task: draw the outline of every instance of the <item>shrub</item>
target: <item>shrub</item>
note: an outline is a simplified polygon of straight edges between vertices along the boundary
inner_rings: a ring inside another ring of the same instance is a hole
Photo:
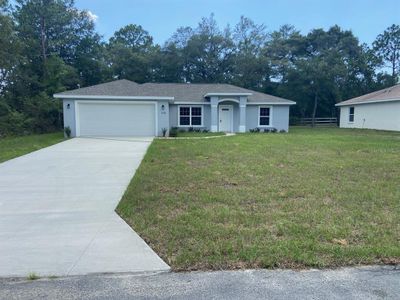
[[[208,133],[210,131],[207,129],[203,129],[202,133],[203,132],[204,133]]]
[[[271,131],[272,133],[276,133],[279,131],[275,128],[272,128]]]
[[[266,128],[262,131],[265,133],[269,133],[271,130],[268,128]]]
[[[64,129],[64,132],[68,139],[69,138],[71,137],[71,128],[68,126],[67,125]]]
[[[165,137],[167,133],[167,128],[162,128],[162,133],[163,137]]]
[[[185,132],[187,131],[183,128],[179,128],[179,130],[177,127],[177,131],[181,133]]]
[[[172,137],[177,137],[178,132],[178,128],[177,127],[173,127],[170,129],[169,136]]]
[[[286,133],[286,130],[282,129],[278,132],[282,133]]]
[[[193,132],[194,130],[194,128],[193,127],[189,127],[188,130],[188,132]]]

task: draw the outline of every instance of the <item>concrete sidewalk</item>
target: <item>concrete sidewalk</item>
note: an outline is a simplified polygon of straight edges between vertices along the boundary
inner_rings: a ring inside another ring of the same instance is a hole
[[[127,272],[164,271],[170,269],[152,250],[114,211],[153,138],[108,139],[90,138],[75,138],[0,164],[0,276],[26,276],[31,272],[44,276],[59,276],[106,272]]]
[[[118,274],[112,275],[95,275],[71,277],[55,279],[42,279],[35,281],[5,279],[0,281],[0,299],[84,299],[247,299],[399,299],[400,291],[400,270],[392,266],[369,266],[371,267],[348,268],[333,270],[309,270],[303,271],[281,270],[259,270],[181,273],[167,273],[151,275]]]

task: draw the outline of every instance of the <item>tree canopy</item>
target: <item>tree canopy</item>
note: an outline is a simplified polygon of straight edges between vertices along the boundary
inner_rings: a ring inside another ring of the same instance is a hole
[[[162,45],[155,44],[152,35],[138,24],[129,24],[118,30],[107,40],[96,32],[95,25],[88,12],[77,9],[73,0],[16,0],[11,4],[5,0],[0,1],[0,135],[55,131],[62,128],[62,112],[60,103],[52,98],[53,93],[123,78],[141,83],[146,82],[228,83],[288,98],[297,102],[291,113],[292,117],[329,117],[337,115],[335,103],[381,88],[396,84],[400,69],[400,26],[394,24],[379,35],[371,46],[361,43],[352,32],[335,25],[327,30],[316,28],[304,35],[291,25],[285,24],[275,30],[269,30],[262,24],[258,24],[243,15],[235,26],[220,27],[213,15],[201,19],[196,27],[181,27]]]

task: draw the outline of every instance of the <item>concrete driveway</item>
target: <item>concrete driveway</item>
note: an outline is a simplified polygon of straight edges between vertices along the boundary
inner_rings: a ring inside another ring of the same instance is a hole
[[[75,138],[0,164],[0,276],[26,276],[31,272],[44,276],[56,276],[111,272],[136,272],[169,270],[169,266],[158,257],[151,249],[114,211],[151,142],[151,138],[110,139],[92,138]]]

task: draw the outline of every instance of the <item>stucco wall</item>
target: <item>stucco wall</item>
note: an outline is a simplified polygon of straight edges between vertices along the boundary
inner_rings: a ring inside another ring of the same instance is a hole
[[[354,105],[354,123],[349,122],[349,110],[350,106],[344,106],[340,107],[340,128],[363,128],[370,129],[387,130],[391,130],[400,131],[400,100],[395,102],[389,102],[375,103]]]
[[[72,137],[76,136],[76,132],[75,111],[75,101],[73,100],[63,100],[63,112],[64,128],[69,127],[71,130],[71,135]],[[68,105],[69,103],[69,107],[68,109]]]
[[[275,105],[271,106],[272,108],[272,114],[271,123],[269,127],[259,127],[258,125],[259,109],[260,105],[252,105],[247,105],[246,124],[246,130],[248,131],[255,128],[275,128],[278,130],[282,130],[289,131],[289,107],[291,106],[285,105]],[[267,105],[261,105],[262,106],[269,106]]]

